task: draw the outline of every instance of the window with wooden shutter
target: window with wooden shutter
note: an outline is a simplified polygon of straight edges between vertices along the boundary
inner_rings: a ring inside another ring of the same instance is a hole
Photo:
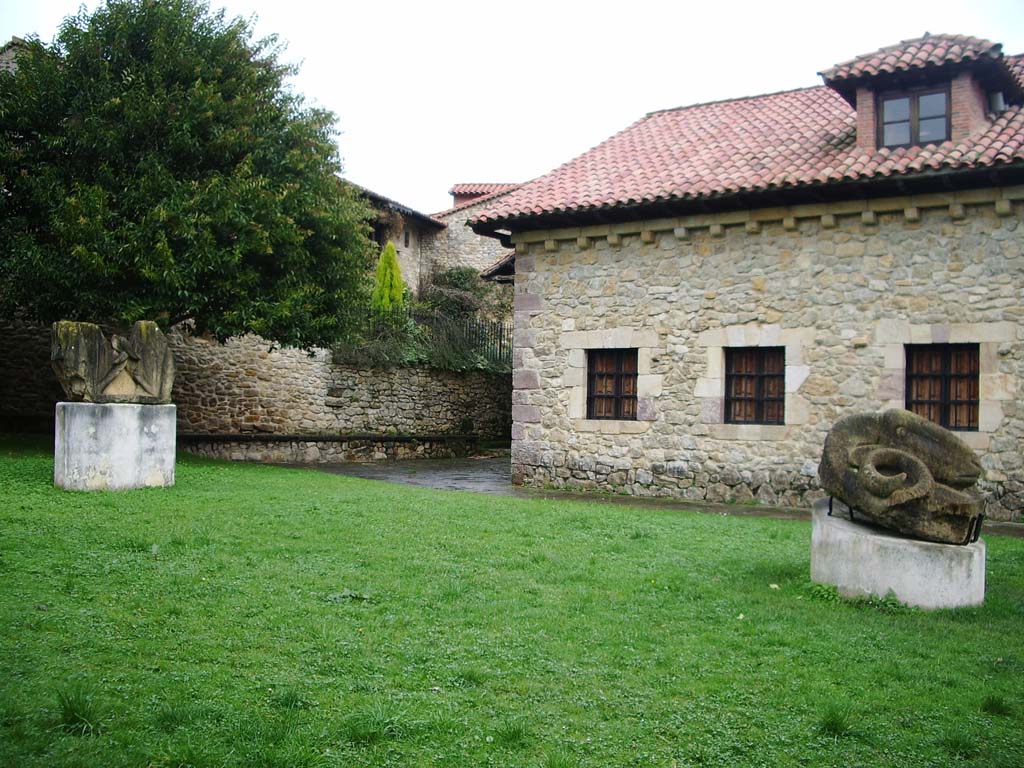
[[[930,345],[906,345],[906,408],[951,430],[974,431],[978,429],[979,404],[979,369],[980,363],[979,344],[930,344]]]
[[[784,424],[785,382],[785,356],[783,347],[726,348],[726,381],[725,422],[739,424]]]
[[[637,420],[637,349],[595,349],[588,351],[587,419],[600,419]]]

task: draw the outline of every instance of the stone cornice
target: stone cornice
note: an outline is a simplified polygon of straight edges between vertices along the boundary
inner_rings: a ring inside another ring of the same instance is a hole
[[[723,237],[727,227],[742,226],[749,235],[758,235],[763,224],[780,222],[786,230],[796,230],[800,220],[817,219],[824,228],[835,228],[839,217],[858,216],[864,225],[877,225],[877,215],[883,213],[901,213],[908,224],[920,221],[921,210],[946,208],[951,220],[963,220],[967,215],[966,206],[994,205],[997,216],[1013,215],[1013,202],[1024,201],[1024,185],[1018,185],[894,197],[805,204],[713,213],[566,228],[520,232],[512,235],[517,254],[526,254],[532,244],[543,243],[546,251],[558,250],[562,241],[576,241],[577,248],[586,249],[597,239],[607,239],[609,245],[619,246],[623,236],[639,236],[643,242],[653,243],[657,233],[671,232],[677,239],[685,240],[700,230],[713,237]]]

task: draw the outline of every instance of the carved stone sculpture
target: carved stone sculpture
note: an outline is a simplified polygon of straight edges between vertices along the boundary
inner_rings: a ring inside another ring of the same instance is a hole
[[[934,542],[964,544],[980,526],[983,506],[980,498],[968,490],[980,477],[982,469],[973,451],[953,433],[934,423],[909,411],[894,409],[882,413],[849,415],[837,421],[827,436],[819,469],[820,483],[825,490],[874,523],[911,537]]]
[[[169,403],[174,379],[173,357],[165,336],[154,321],[137,321],[126,338],[113,334],[109,343],[99,326],[91,323],[60,321],[53,325],[51,336],[51,364],[69,400],[102,403]]]

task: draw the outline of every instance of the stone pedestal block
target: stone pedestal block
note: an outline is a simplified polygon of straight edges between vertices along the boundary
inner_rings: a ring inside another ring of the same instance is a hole
[[[811,580],[836,586],[841,595],[847,597],[892,595],[903,604],[929,609],[948,608],[978,605],[984,602],[986,546],[981,540],[965,546],[933,543],[900,537],[882,530],[828,515],[828,500],[815,502],[812,515]],[[837,500],[835,510],[845,509]]]
[[[69,490],[117,490],[147,487],[171,486],[175,483],[176,406],[168,404],[102,404],[82,402],[59,402],[56,407],[54,485]]]

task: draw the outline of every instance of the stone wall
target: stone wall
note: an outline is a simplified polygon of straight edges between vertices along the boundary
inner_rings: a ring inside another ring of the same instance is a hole
[[[427,229],[416,221],[400,215],[394,230],[388,235],[396,247],[396,253],[403,281],[413,295],[418,296],[428,276],[428,263],[425,259],[423,243],[443,234],[443,230]]]
[[[50,328],[35,324],[15,321],[0,327],[0,430],[52,433],[54,428],[54,405],[62,397],[62,390],[50,363]]]
[[[481,271],[509,253],[509,249],[503,247],[497,239],[477,235],[466,225],[466,221],[479,211],[493,204],[493,198],[486,201],[434,215],[434,217],[448,224],[447,228],[422,241],[425,262],[429,264],[434,274],[456,267],[469,266]]]
[[[299,435],[354,433],[397,433],[409,435],[473,434],[486,439],[507,436],[510,428],[509,378],[480,373],[456,373],[425,368],[403,369],[362,369],[332,364],[328,351],[320,350],[311,355],[297,349],[272,349],[268,342],[253,336],[231,339],[223,345],[207,340],[170,334],[177,367],[174,401],[178,406],[179,430],[184,433],[219,434],[256,433]]]
[[[312,436],[325,434],[429,436],[468,435],[484,440],[508,438],[510,423],[510,376],[439,371],[426,368],[367,370],[331,364],[329,351],[317,351],[313,356],[295,349],[270,350],[270,344],[256,337],[235,338],[222,345],[172,332],[169,336],[177,367],[173,399],[178,407],[178,431],[183,434],[251,434]],[[54,405],[63,395],[49,362],[49,329],[36,324],[17,323],[0,329],[0,430],[52,433],[54,426]],[[443,447],[443,441],[431,440],[418,447],[406,445],[370,451],[391,457],[409,454],[438,456],[457,448]],[[324,449],[324,455],[337,455],[340,448]],[[254,455],[259,451],[251,446],[245,450]]]
[[[815,477],[824,437],[838,416],[854,411],[903,406],[905,343],[977,342],[980,346],[980,430],[958,433],[981,454],[989,515],[1003,519],[1019,517],[1024,503],[1024,403],[1024,292],[1024,187],[736,213],[517,234],[512,462],[515,482],[711,500],[805,505],[823,495]],[[781,425],[724,424],[724,349],[743,346],[785,347],[785,423]],[[586,354],[593,348],[638,349],[638,420],[632,421],[586,420]]]
[[[261,434],[227,439],[204,436],[179,439],[179,447],[191,453],[217,459],[279,463],[322,463],[367,462],[393,460],[451,458],[470,455],[477,451],[478,443],[475,439],[462,436],[440,436],[416,438],[350,435],[343,438],[313,440]]]

